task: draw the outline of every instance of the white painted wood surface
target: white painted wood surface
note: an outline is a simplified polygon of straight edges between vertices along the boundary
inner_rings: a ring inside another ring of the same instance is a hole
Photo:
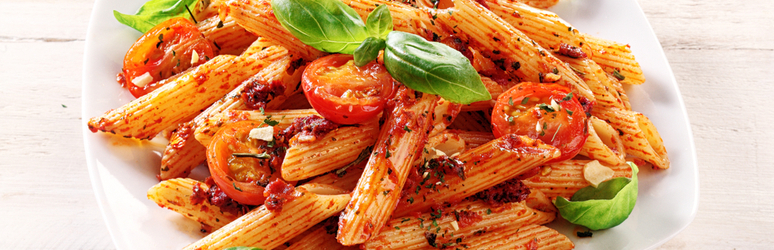
[[[735,1],[708,0],[639,0],[665,51],[685,100],[697,147],[701,191],[698,215],[689,227],[659,249],[769,249],[774,243],[774,160],[774,106],[770,100],[774,93],[774,81],[768,74],[774,71],[774,3],[767,0]],[[0,5],[0,160],[0,249],[114,249],[94,196],[85,164],[81,127],[81,73],[86,30],[93,0],[1,0]]]

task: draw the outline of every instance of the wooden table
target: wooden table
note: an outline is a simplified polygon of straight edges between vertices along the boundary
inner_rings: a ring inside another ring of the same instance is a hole
[[[774,93],[774,78],[766,74],[774,72],[774,4],[766,0],[753,0],[744,2],[713,0],[639,0],[665,51],[683,95],[694,134],[699,162],[701,195],[698,214],[692,224],[659,249],[769,249],[774,241],[774,158],[774,130],[769,128],[774,122],[774,107],[770,99]],[[0,4],[0,129],[0,156],[3,160],[0,176],[0,241],[0,249],[114,249],[113,245],[95,200],[85,164],[81,124],[81,75],[86,31],[93,0],[3,0]]]

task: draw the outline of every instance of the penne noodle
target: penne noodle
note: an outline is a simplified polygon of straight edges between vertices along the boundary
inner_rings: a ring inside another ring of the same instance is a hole
[[[445,201],[458,201],[517,176],[560,156],[559,150],[538,140],[534,140],[523,136],[518,136],[510,134],[502,137],[476,148],[464,152],[455,159],[463,164],[455,169],[457,173],[446,173],[441,169],[426,169],[427,177],[420,175],[423,179],[418,180],[411,186],[407,186],[394,215],[400,217],[409,215],[413,213],[427,211],[430,207]]]
[[[275,127],[275,129],[283,129],[291,125],[294,119],[319,114],[313,109],[304,109],[302,110],[294,110],[266,111],[262,112],[258,111],[243,111],[231,110],[214,115],[210,117],[199,126],[194,133],[197,140],[203,145],[208,145],[217,131],[226,124],[247,120],[261,122],[270,119],[279,122]]]
[[[155,185],[148,190],[147,195],[148,199],[154,202],[160,206],[177,212],[186,217],[200,223],[205,231],[209,231],[216,230],[237,219],[243,214],[235,214],[228,211],[221,210],[220,207],[211,204],[205,200],[197,204],[192,203],[192,196],[194,196],[194,189],[197,185],[200,190],[206,191],[210,188],[205,183],[190,179],[177,178],[163,181]]]
[[[591,109],[604,109],[613,107],[621,109],[629,109],[621,98],[620,93],[614,86],[613,82],[598,64],[586,58],[573,58],[565,56],[556,56],[559,58],[568,63],[588,85],[594,94],[597,103]]]
[[[588,181],[584,178],[583,169],[590,160],[567,160],[542,166],[538,174],[523,180],[523,183],[531,188],[539,190],[551,199],[558,197],[563,197],[569,200],[577,191],[590,185]],[[624,177],[631,178],[631,168],[626,164],[621,165],[607,166],[615,172],[611,178]]]
[[[505,203],[498,207],[494,207],[481,200],[465,201],[452,206],[423,213],[417,216],[409,216],[391,219],[383,230],[363,245],[363,249],[424,249],[441,248],[447,246],[454,246],[484,231],[491,231],[503,227],[520,227],[535,224],[545,224],[554,220],[556,216],[554,212],[544,212],[533,209],[527,206],[525,201],[514,203]]]
[[[566,249],[573,249],[575,244],[566,236],[550,228],[539,225],[531,225],[520,227],[513,225],[509,225],[493,231],[488,231],[462,241],[460,245],[469,249],[501,249],[505,250],[520,249],[555,249],[559,250]]]
[[[626,84],[642,84],[645,80],[640,66],[628,46],[602,39],[580,32],[555,14],[549,11],[537,9],[527,5],[534,1],[519,0],[484,0],[488,9],[517,29],[523,32],[541,46],[553,50],[559,49],[559,45],[563,43],[581,48],[590,58],[609,73],[618,70]]]
[[[594,37],[589,35],[584,35],[585,40],[587,41],[593,52],[593,59],[609,74],[616,75],[615,72],[618,73],[616,78],[622,82],[620,83],[633,84],[641,84],[645,82],[645,79],[642,71],[631,52],[629,45],[621,44],[616,42]]]
[[[604,121],[594,116],[592,116],[589,120],[588,130],[589,134],[584,145],[582,147],[579,154],[604,163],[608,165],[620,165],[625,163],[625,158],[626,154],[624,149],[623,142],[619,136],[618,131]]]
[[[348,194],[334,195],[319,195],[307,190],[302,186],[298,186],[292,194],[295,198],[283,205],[281,211],[275,212],[268,210],[265,205],[260,206],[211,234],[188,246],[183,249],[192,250],[222,249],[235,246],[248,246],[269,249],[277,247],[327,218],[340,212],[351,198]]]
[[[274,15],[269,0],[256,0],[252,1],[234,0],[227,0],[222,5],[220,11],[221,19],[225,16],[230,16],[234,18],[238,24],[254,34],[269,40],[283,44],[292,54],[300,57],[307,61],[311,61],[325,54],[303,43],[286,30],[279,22]]]
[[[213,16],[199,22],[197,25],[199,29],[208,40],[212,41],[221,54],[239,55],[255,41],[257,37],[235,23],[237,22],[232,17],[228,16],[222,21],[217,15],[213,15]]]
[[[378,232],[391,215],[400,197],[401,191],[413,164],[421,155],[422,149],[432,127],[432,115],[427,115],[434,113],[439,97],[433,95],[418,93],[403,86],[397,91],[396,106],[386,119],[365,169],[352,195],[352,199],[340,217],[337,240],[344,245],[353,245],[362,243]]]
[[[197,114],[219,99],[246,79],[259,71],[268,64],[287,55],[287,50],[279,46],[268,46],[263,50],[249,51],[238,57],[227,55],[218,56],[197,67],[185,72],[178,76],[165,80],[167,83],[154,91],[116,109],[111,110],[100,116],[91,118],[88,123],[89,129],[93,132],[101,131],[140,139],[151,139],[164,129],[177,124]],[[260,39],[253,44],[259,46],[264,41]]]
[[[340,127],[311,142],[307,142],[296,139],[297,136],[290,140],[289,146],[286,152],[281,171],[283,179],[291,181],[301,180],[316,176],[334,170],[341,168],[349,164],[358,159],[361,155],[368,156],[379,132],[379,125],[377,119],[360,125]]]
[[[288,95],[296,95],[303,67],[293,68],[291,56],[288,55],[273,62],[220,99],[194,118],[191,122],[182,124],[170,135],[169,143],[162,156],[162,162],[158,178],[162,180],[187,176],[193,168],[201,164],[206,160],[205,147],[192,136],[195,130],[211,116],[229,110],[246,108],[242,95],[245,91],[246,86],[250,83],[263,85],[273,82],[280,82],[286,91],[274,97],[273,95],[266,108],[273,108],[282,104]]]
[[[605,120],[614,128],[619,131],[626,153],[651,163],[657,168],[666,169],[671,165],[662,139],[654,126],[647,117],[640,113],[636,112],[616,109],[602,111],[595,115],[601,119]]]

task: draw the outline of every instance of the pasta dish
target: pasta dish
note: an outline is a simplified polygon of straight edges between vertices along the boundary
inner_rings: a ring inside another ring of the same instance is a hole
[[[627,45],[584,34],[552,13],[512,0],[397,1],[375,0],[312,1],[294,0],[226,0],[222,1],[197,1],[180,17],[169,17],[150,27],[127,53],[117,80],[138,99],[88,120],[89,130],[144,140],[163,135],[170,142],[162,154],[158,175],[159,183],[148,190],[148,199],[200,223],[207,235],[184,249],[220,249],[243,246],[265,249],[439,249],[573,249],[572,239],[618,225],[630,214],[637,196],[637,173],[641,168],[666,169],[671,165],[658,131],[646,116],[633,110],[623,86],[645,83],[643,73]],[[580,226],[576,235],[563,235],[544,225],[560,217]],[[192,170],[203,163],[212,175],[207,180],[187,178]],[[343,26],[311,25],[308,20],[334,20]]]

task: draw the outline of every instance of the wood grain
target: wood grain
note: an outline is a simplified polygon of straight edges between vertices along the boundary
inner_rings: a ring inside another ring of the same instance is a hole
[[[774,6],[768,0],[734,1],[706,0],[638,0],[664,48],[681,90],[692,126],[698,156],[701,190],[699,212],[690,226],[658,249],[767,249],[774,243],[771,234],[774,228],[774,157],[774,132],[769,128],[774,122],[774,107],[769,99],[774,93],[774,79],[767,75],[774,70]],[[113,245],[97,206],[88,176],[83,149],[81,107],[81,77],[85,37],[93,0],[56,1],[52,0],[3,0],[0,7],[0,146],[1,171],[0,178],[0,249],[114,249]]]

